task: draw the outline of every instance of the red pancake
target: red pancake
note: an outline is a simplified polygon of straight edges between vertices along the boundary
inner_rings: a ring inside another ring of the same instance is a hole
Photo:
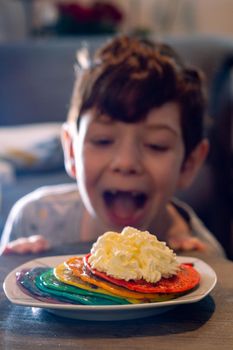
[[[138,280],[132,280],[126,281],[122,279],[118,279],[92,268],[89,263],[88,259],[91,254],[87,254],[84,258],[83,257],[86,268],[93,274],[116,285],[127,288],[127,289],[143,293],[179,293],[186,292],[194,288],[199,284],[200,280],[200,275],[196,269],[190,264],[181,264],[180,269],[176,275],[169,278],[161,278],[161,280],[155,283],[151,283],[146,281],[142,279]]]

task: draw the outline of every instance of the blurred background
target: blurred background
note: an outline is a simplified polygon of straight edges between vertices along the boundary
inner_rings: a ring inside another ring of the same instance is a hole
[[[233,96],[233,19],[233,0],[64,0],[0,0],[0,237],[8,214],[16,200],[39,186],[71,182],[64,170],[63,157],[60,140],[60,128],[66,117],[73,85],[75,56],[77,49],[86,45],[93,51],[107,38],[119,33],[136,34],[158,40],[162,39],[173,46],[188,64],[197,66],[205,72],[209,99],[206,123],[206,132],[211,144],[211,150],[206,164],[190,190],[186,193],[177,193],[177,196],[189,203],[222,244],[228,257],[233,259],[232,200],[232,155],[233,143],[232,134]]]
[[[232,37],[233,31],[232,17],[233,9],[233,0],[227,0],[138,0],[26,0],[0,0],[0,41],[21,40],[29,37],[67,35],[98,34],[117,32],[134,32],[181,35],[206,34],[227,35]]]

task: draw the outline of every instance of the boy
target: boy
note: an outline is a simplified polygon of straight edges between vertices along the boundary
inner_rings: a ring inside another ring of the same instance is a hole
[[[208,253],[224,254],[222,248],[198,219],[189,207],[173,198],[175,190],[189,187],[206,157],[208,150],[208,142],[202,136],[205,101],[200,73],[185,66],[169,46],[129,37],[117,37],[97,52],[93,60],[89,61],[85,51],[78,52],[79,68],[67,121],[63,126],[62,137],[66,169],[69,175],[77,180],[77,185],[64,185],[40,189],[20,200],[13,208],[6,224],[2,239],[2,253],[12,252],[21,253],[42,251],[50,246],[83,241],[94,241],[107,230],[121,231],[124,226],[132,226],[154,233],[159,239],[167,242],[170,247],[176,250],[202,250]]]

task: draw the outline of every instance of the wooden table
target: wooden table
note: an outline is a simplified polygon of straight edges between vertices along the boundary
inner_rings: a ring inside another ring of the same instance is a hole
[[[197,303],[181,305],[165,313],[155,316],[134,320],[104,322],[75,320],[61,317],[51,314],[45,310],[13,305],[6,298],[2,288],[2,284],[7,274],[17,266],[38,256],[38,255],[16,256],[0,256],[0,350],[57,349],[92,349],[107,349],[131,349],[135,350],[140,349],[156,349],[161,350],[165,349],[206,350],[216,349],[217,350],[233,350],[233,262],[220,258],[209,257],[194,255],[205,261],[216,271],[219,280],[212,293]],[[90,245],[81,243],[78,248],[73,246],[62,247],[39,256],[75,254],[88,252]]]

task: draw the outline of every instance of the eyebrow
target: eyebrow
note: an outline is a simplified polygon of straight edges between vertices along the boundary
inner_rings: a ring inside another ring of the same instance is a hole
[[[162,130],[166,130],[173,133],[175,136],[179,136],[179,131],[173,128],[168,125],[162,124],[154,125],[156,124],[147,124],[145,128],[149,130],[154,130],[158,131]]]
[[[115,120],[114,119],[109,117],[105,115],[96,115],[93,120],[93,123],[107,125],[116,123],[115,122]]]

